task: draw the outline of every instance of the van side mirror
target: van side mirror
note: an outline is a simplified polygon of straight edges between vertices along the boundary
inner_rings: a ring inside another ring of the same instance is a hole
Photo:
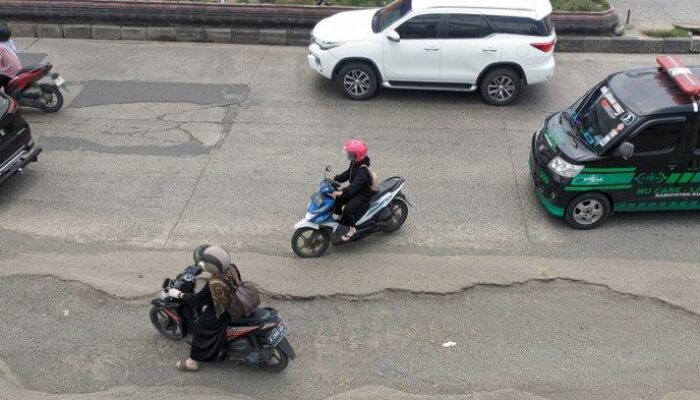
[[[396,43],[400,42],[400,36],[397,31],[392,31],[387,34],[387,39],[391,41]]]
[[[617,154],[619,154],[622,158],[626,160],[633,156],[634,152],[634,145],[631,143],[626,141],[622,143],[621,143],[617,150]]]

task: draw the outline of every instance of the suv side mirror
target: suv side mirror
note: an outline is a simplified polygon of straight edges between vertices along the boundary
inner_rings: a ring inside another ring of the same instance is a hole
[[[633,156],[634,152],[634,146],[632,143],[625,141],[618,147],[617,152],[622,158],[626,160]]]
[[[400,42],[400,36],[397,31],[392,31],[387,34],[387,39],[391,41],[396,43]]]

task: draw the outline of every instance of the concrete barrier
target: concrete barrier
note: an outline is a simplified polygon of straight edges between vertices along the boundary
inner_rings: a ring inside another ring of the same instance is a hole
[[[75,38],[107,40],[193,41],[198,42],[309,46],[311,28],[291,28],[287,29],[275,28],[238,27],[233,28],[190,26],[121,26],[105,24],[88,25],[82,24],[37,24],[33,22],[11,21],[10,26],[16,37],[64,38]],[[610,36],[587,36],[563,35],[558,37],[556,52],[634,53],[655,54],[683,54],[700,52],[700,37],[686,38],[655,38],[633,35],[620,37]]]

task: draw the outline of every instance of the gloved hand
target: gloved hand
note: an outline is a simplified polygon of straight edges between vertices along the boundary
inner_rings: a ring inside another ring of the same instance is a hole
[[[180,297],[182,293],[180,290],[173,288],[172,288],[168,290],[168,296],[172,298],[180,298]]]

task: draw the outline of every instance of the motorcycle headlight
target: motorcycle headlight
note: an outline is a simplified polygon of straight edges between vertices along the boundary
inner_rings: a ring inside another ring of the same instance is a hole
[[[584,167],[585,166],[571,164],[567,162],[558,156],[552,159],[548,165],[549,169],[555,173],[560,176],[569,178],[573,178],[580,174]]]

